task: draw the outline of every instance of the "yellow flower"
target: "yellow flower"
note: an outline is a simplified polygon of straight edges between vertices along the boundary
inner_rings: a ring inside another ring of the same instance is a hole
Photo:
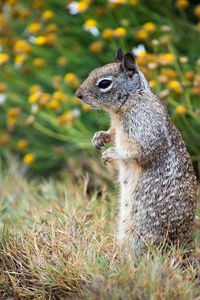
[[[44,36],[38,36],[35,41],[36,45],[42,45],[46,43],[46,37]]]
[[[136,34],[136,39],[141,40],[143,40],[147,38],[148,36],[148,32],[144,29],[139,30]]]
[[[85,27],[90,27],[88,28],[92,27],[96,27],[97,25],[97,21],[93,19],[88,19],[84,24]]]
[[[146,50],[142,51],[140,51],[138,55],[138,57],[140,57],[144,58],[148,55],[147,54]]]
[[[196,96],[200,96],[200,87],[193,87],[192,91],[192,95]]]
[[[90,106],[86,104],[82,104],[82,109],[83,111],[87,111],[91,110],[91,107]]]
[[[126,36],[127,33],[125,28],[121,27],[116,28],[114,31],[114,35],[117,37],[121,37],[119,38]]]
[[[163,68],[161,71],[161,74],[167,76],[168,79],[172,79],[171,80],[176,78],[177,76],[177,74],[175,70],[167,68]]]
[[[156,28],[155,24],[152,22],[148,22],[143,25],[144,29],[148,31],[149,32],[151,32],[155,30]]]
[[[92,0],[85,0],[81,1],[84,2],[88,5],[90,5],[92,2]]]
[[[10,6],[14,6],[16,4],[16,0],[7,0],[6,3],[6,4]]]
[[[126,2],[126,0],[115,0],[115,3],[120,4],[125,4]]]
[[[8,117],[12,118],[16,118],[20,113],[21,109],[18,107],[12,107],[14,108],[10,108],[7,113]]]
[[[88,5],[89,4],[85,1],[79,1],[78,3],[78,7],[77,8],[79,12],[82,12],[87,9]]]
[[[56,34],[52,33],[50,33],[46,35],[46,44],[49,45],[53,45],[55,42],[57,37]]]
[[[56,91],[55,93],[54,91],[53,97],[54,99],[63,101],[67,99],[67,95],[66,95],[60,91]]]
[[[60,56],[57,60],[58,65],[65,65],[67,62],[67,58],[63,56]]]
[[[175,89],[179,88],[180,84],[178,81],[172,80],[174,81],[170,81],[169,84],[169,88],[172,90],[177,90]]]
[[[8,134],[4,133],[1,135],[0,136],[0,143],[1,147],[2,145],[6,145],[9,141],[9,137]]]
[[[23,40],[20,40],[16,41],[16,42],[14,46],[14,49],[16,53],[30,53],[31,51],[31,47],[27,41]]]
[[[1,82],[0,83],[0,93],[4,92],[6,90],[7,86],[5,83]]]
[[[43,1],[41,0],[33,0],[33,7],[37,9],[41,9],[44,5]]]
[[[35,156],[33,154],[29,153],[25,155],[23,159],[26,164],[28,165],[32,164],[35,160]]]
[[[57,75],[53,77],[53,81],[52,86],[53,84],[54,89],[59,89],[60,88],[60,84],[62,80],[62,77],[58,75]]]
[[[58,109],[60,105],[58,100],[54,99],[52,100],[51,100],[49,104],[49,108],[53,110],[57,110]]]
[[[24,54],[19,54],[15,56],[15,64],[20,65],[23,63],[26,57]]]
[[[61,123],[63,120],[63,124],[64,122],[66,123],[67,121],[68,125],[72,125],[72,122],[77,118],[79,114],[76,113],[78,112],[67,110],[62,116],[62,118],[60,120]]]
[[[108,6],[111,8],[114,8],[118,6],[118,3],[116,2],[108,2]]]
[[[189,2],[186,0],[177,0],[176,3],[176,7],[180,9],[184,9],[188,7],[189,6]]]
[[[42,17],[43,19],[48,20],[52,18],[53,16],[53,12],[51,10],[47,10],[43,12]]]
[[[76,77],[77,76],[73,73],[67,73],[65,76],[65,80],[68,82],[73,81]]]
[[[35,58],[33,61],[34,66],[37,67],[42,67],[43,66],[45,62],[43,58]]]
[[[112,29],[108,28],[104,30],[103,29],[102,36],[105,40],[109,40],[113,38],[114,34],[114,31]]]
[[[80,83],[79,78],[73,73],[67,73],[64,78],[67,84],[68,84],[74,88],[78,87]]]
[[[185,113],[187,110],[185,106],[177,106],[176,109],[176,114],[181,115],[185,114]]]
[[[40,86],[38,85],[34,85],[30,88],[29,92],[30,94],[37,93],[41,93],[42,90]]]
[[[7,17],[6,19],[5,14],[3,16],[3,13],[0,13],[0,18],[1,32],[5,32],[3,31],[7,28],[8,24],[7,19],[6,21]]]
[[[26,31],[28,31],[33,34],[34,34],[38,33],[41,28],[41,24],[39,23],[35,23],[37,22],[33,23],[32,23],[28,25],[26,29],[28,30]]]
[[[170,43],[172,39],[172,35],[168,34],[169,35],[164,35],[160,37],[159,42],[159,44],[163,44],[162,45],[166,44],[166,45]]]
[[[174,61],[175,58],[173,53],[166,53],[165,55],[164,53],[164,58],[169,61]]]
[[[139,56],[137,57],[136,58],[136,63],[141,67],[146,65],[146,58],[144,57]]]
[[[8,54],[6,53],[0,53],[0,65],[4,64],[4,63],[8,62],[9,58]]]
[[[200,17],[200,4],[199,4],[195,7],[194,12],[195,16]]]
[[[149,83],[151,88],[154,89],[156,86],[156,81],[154,80],[150,80]]]
[[[30,15],[30,11],[27,9],[22,9],[24,10],[20,10],[19,13],[19,18],[21,19],[25,19]]]
[[[101,52],[102,48],[103,48],[103,46],[102,42],[98,41],[91,43],[89,47],[89,50],[94,53],[96,53]]]
[[[57,24],[52,23],[50,24],[45,28],[45,32],[48,33],[53,33],[57,31],[58,29],[58,28]]]
[[[23,151],[27,148],[28,144],[29,143],[25,140],[22,139],[18,141],[17,146],[18,150]]]
[[[16,123],[16,118],[14,117],[8,117],[7,120],[7,124],[10,128],[11,127]]]
[[[164,84],[168,82],[168,79],[166,75],[159,75],[157,78],[157,79],[160,84]]]
[[[64,114],[60,116],[59,115],[58,120],[59,124],[63,125],[66,124],[67,120],[67,116]]]
[[[39,94],[38,93],[34,93],[30,95],[28,99],[29,102],[32,103],[36,102],[39,98]]]
[[[135,6],[138,5],[139,1],[137,0],[128,0],[128,2],[131,6]]]
[[[158,59],[157,57],[158,62],[162,65],[170,65],[174,62],[175,58],[175,57],[173,53],[164,53],[166,54],[162,54],[158,55]]]
[[[48,102],[50,100],[51,96],[49,93],[43,93],[40,98],[39,103],[40,106],[45,106]]]
[[[183,88],[180,86],[176,88],[175,91],[176,94],[181,95],[183,92]]]
[[[194,73],[193,71],[186,71],[185,74],[186,79],[188,80],[192,80],[193,79],[195,74]]]

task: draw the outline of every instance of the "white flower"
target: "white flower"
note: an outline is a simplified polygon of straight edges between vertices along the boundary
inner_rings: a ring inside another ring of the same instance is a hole
[[[38,106],[35,102],[33,105],[32,103],[31,111],[34,115],[35,114],[38,112]]]
[[[0,94],[0,104],[4,104],[7,98],[6,94],[2,94],[4,93]]]
[[[126,0],[122,1],[116,0],[108,0],[108,2],[113,3],[123,4],[127,2]]]
[[[155,39],[151,41],[154,46],[158,46],[159,45],[159,41]]]
[[[89,27],[84,25],[83,27],[85,30],[86,31],[90,32],[92,35],[97,36],[99,35],[99,31],[97,27]]]
[[[141,52],[146,52],[146,50],[143,44],[139,44],[138,46],[132,49],[132,53],[136,56],[139,56]]]
[[[37,37],[32,36],[31,35],[28,39],[30,43],[35,44],[36,38]]]
[[[15,62],[14,67],[17,69],[21,68],[22,64],[23,63],[16,63]]]
[[[78,117],[79,117],[81,113],[80,114],[80,110],[76,108],[77,109],[74,109],[72,110],[75,116]]]
[[[71,3],[67,5],[68,10],[69,8],[69,13],[72,15],[74,15],[78,13],[79,11],[78,6],[78,2],[75,1],[71,2]]]

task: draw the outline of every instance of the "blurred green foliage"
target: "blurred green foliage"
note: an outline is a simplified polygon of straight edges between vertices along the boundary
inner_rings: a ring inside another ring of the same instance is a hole
[[[183,136],[197,169],[200,167],[200,62],[199,56],[200,38],[200,5],[195,5],[186,0],[170,1],[155,0],[151,1],[138,0],[92,1],[88,0],[78,1],[49,1],[35,0],[31,1],[19,0],[7,0],[0,4],[0,113],[0,154],[4,159],[8,150],[19,155],[22,159],[24,164],[37,173],[49,172],[62,168],[71,157],[79,161],[87,155],[94,156],[96,151],[92,146],[90,141],[95,131],[107,129],[109,125],[109,118],[105,113],[97,111],[91,111],[89,107],[80,103],[74,95],[76,89],[93,68],[113,61],[117,47],[121,46],[124,52],[135,50],[138,64],[149,80],[152,87],[168,104],[170,115]]]

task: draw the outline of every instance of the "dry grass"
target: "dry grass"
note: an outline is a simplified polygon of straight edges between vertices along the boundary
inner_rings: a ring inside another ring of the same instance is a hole
[[[78,177],[75,182],[71,175],[64,174],[58,179],[34,179],[28,181],[20,172],[12,161],[12,168],[6,173],[1,173],[0,184],[1,188],[0,197],[1,236],[0,247],[0,262],[1,266],[0,289],[0,299],[140,299],[199,299],[199,289],[200,279],[198,273],[200,269],[196,259],[190,261],[183,261],[180,253],[172,249],[171,253],[163,255],[156,248],[152,254],[147,254],[143,259],[124,257],[116,245],[114,236],[117,210],[117,192],[115,196],[112,189],[100,180],[96,186],[95,180],[91,189],[91,181],[88,175]],[[198,253],[198,243],[200,239],[196,231],[196,257]],[[104,177],[104,170],[99,170]]]

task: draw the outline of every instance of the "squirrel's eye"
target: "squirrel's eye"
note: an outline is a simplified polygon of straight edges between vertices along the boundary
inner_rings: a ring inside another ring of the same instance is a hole
[[[111,83],[111,80],[105,79],[103,80],[101,80],[98,85],[99,88],[104,89],[108,87]]]

